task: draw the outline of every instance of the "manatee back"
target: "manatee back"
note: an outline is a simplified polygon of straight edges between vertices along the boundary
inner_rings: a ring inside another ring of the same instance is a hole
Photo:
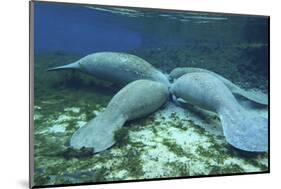
[[[122,84],[126,84],[133,81],[140,79],[147,79],[156,80],[159,78],[155,78],[155,74],[159,71],[143,59],[134,55],[124,53],[110,52],[98,52],[100,53],[95,53],[87,56],[81,59],[81,69],[85,72],[94,76],[98,78],[116,83]]]
[[[243,103],[246,101],[244,99],[248,100],[250,104],[254,105],[258,104],[263,105],[268,105],[268,99],[267,95],[259,91],[248,91],[231,82],[231,81],[224,77],[216,73],[205,69],[190,67],[179,67],[172,70],[169,75],[171,79],[176,79],[180,77],[185,74],[189,73],[200,72],[208,73],[216,77],[222,81],[230,90],[233,94],[236,98]]]
[[[231,91],[233,90],[235,91],[237,87],[237,86],[227,79],[220,75],[212,71],[206,69],[191,67],[180,67],[172,70],[169,75],[172,79],[177,79],[182,76],[188,73],[193,73],[198,72],[203,73],[207,73],[221,80]]]
[[[198,73],[192,73],[186,74],[182,76],[178,79],[176,81],[172,86],[172,91],[176,96],[181,98],[190,103],[211,111],[217,112],[221,106],[227,106],[229,103],[229,107],[236,103],[236,101],[232,94],[226,86],[219,79],[212,75],[207,73],[202,73],[196,72]]]
[[[108,111],[114,111],[118,110],[119,113],[127,116],[129,120],[130,120],[144,116],[156,110],[167,101],[169,94],[168,88],[161,83],[153,81],[145,80],[138,80],[129,84],[116,94],[110,102],[107,107]]]
[[[188,73],[201,72],[205,72],[205,69],[198,68],[188,67],[178,67],[174,69],[170,72],[169,76],[173,79],[177,79],[182,76]]]

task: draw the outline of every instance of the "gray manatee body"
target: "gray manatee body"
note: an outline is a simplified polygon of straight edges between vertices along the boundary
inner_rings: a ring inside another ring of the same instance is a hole
[[[122,53],[114,52],[97,52],[99,53],[94,53],[86,56],[80,59],[75,62],[66,65],[48,69],[47,71],[53,71],[71,69],[78,70],[82,72],[93,76],[100,79],[123,85],[139,79],[146,79],[161,82],[168,86],[170,85],[168,78],[161,72],[148,63],[148,62],[141,58],[131,54]]]
[[[73,135],[70,141],[70,144],[73,148],[78,149],[83,148],[81,147],[93,148],[95,152],[99,152],[104,150],[110,147],[115,143],[114,138],[114,132],[118,129],[122,127],[126,121],[145,116],[155,111],[167,101],[169,94],[168,87],[158,82],[147,80],[137,80],[127,85],[123,88],[112,98],[104,112],[101,113],[96,117],[90,121],[84,126],[78,129]]]
[[[192,73],[186,74],[177,79],[171,87],[171,91],[176,97],[180,97],[190,104],[196,105],[204,109],[215,112],[219,115],[223,128],[223,132],[227,142],[233,146],[244,151],[257,152],[263,152],[268,150],[268,120],[265,118],[251,114],[241,107],[231,92],[221,80],[209,73],[200,73]]]
[[[187,73],[201,72],[210,74],[216,77],[222,81],[236,97],[240,98],[243,97],[249,100],[262,105],[268,105],[268,96],[262,93],[256,93],[252,91],[247,91],[239,87],[227,79],[220,75],[208,70],[199,68],[189,67],[181,67],[173,69],[169,75],[171,78],[176,79]]]

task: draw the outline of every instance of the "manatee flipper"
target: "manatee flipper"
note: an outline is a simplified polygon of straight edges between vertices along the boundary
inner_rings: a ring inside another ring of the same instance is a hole
[[[251,113],[245,110],[237,101],[231,92],[221,80],[214,76],[208,73],[201,73],[197,72],[186,74],[182,76],[174,82],[171,88],[171,92],[177,97],[184,99],[187,103],[195,105],[207,110],[215,112],[220,116],[224,134],[227,142],[233,146],[239,149],[251,152],[263,152],[268,150],[268,124],[267,119],[264,118]]]
[[[219,79],[228,87],[235,97],[238,97],[238,101],[240,98],[244,98],[256,103],[263,105],[268,105],[268,97],[266,94],[259,92],[251,91],[247,91],[234,84],[234,83],[222,76],[214,72],[204,69],[200,68],[188,67],[180,67],[172,70],[169,75],[170,75],[171,78],[176,79],[180,77],[185,74],[189,73],[193,73],[198,72],[211,74]]]
[[[75,63],[71,63],[66,65],[50,68],[45,71],[55,71],[62,70],[77,69],[77,71],[80,67],[78,62],[73,62]]]
[[[267,106],[268,104],[268,96],[265,94],[260,92],[252,91],[247,91],[243,89],[232,83],[233,84],[233,88],[231,90],[235,97],[239,99],[240,98],[244,98],[252,101],[259,104]]]
[[[268,120],[262,117],[248,116],[246,118],[243,114],[239,113],[239,114],[231,112],[225,109],[223,112],[219,113],[219,116],[222,123],[224,135],[228,143],[237,148],[241,150],[248,151],[259,152],[263,152],[268,150]]]
[[[169,96],[168,87],[158,82],[146,80],[137,80],[127,85],[123,88],[112,98],[104,112],[103,112],[75,132],[71,138],[70,142],[70,146],[76,149],[79,149],[83,147],[90,148],[94,148],[95,153],[102,151],[110,147],[115,143],[114,139],[114,135],[115,131],[123,126],[126,121],[141,117],[150,114],[156,110],[166,102]]]

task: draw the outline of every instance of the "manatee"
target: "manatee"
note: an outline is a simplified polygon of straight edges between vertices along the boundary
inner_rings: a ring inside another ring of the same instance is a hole
[[[94,53],[86,56],[72,63],[62,66],[51,68],[46,71],[68,70],[69,69],[77,70],[95,77],[99,79],[109,81],[117,84],[124,85],[136,80],[140,79],[144,79],[156,81],[161,82],[168,86],[170,85],[168,78],[161,72],[155,68],[153,66],[143,59],[134,55],[130,54],[114,52],[97,52],[99,53]]]
[[[114,132],[118,129],[122,127],[126,121],[135,119],[150,114],[156,110],[166,102],[169,95],[168,88],[163,83],[147,80],[137,80],[127,85],[118,92],[111,100],[105,110],[76,131],[71,138],[70,144],[74,149],[89,148],[94,148],[95,153],[102,151],[110,147],[115,143],[114,138]]]
[[[176,79],[187,73],[201,72],[210,74],[216,77],[222,81],[230,90],[235,96],[235,97],[239,99],[241,103],[248,103],[243,100],[243,98],[245,98],[253,102],[263,105],[268,105],[268,96],[262,93],[260,93],[252,91],[247,91],[241,88],[222,76],[211,71],[205,69],[190,67],[179,67],[174,69],[173,69],[169,75],[172,79]],[[242,100],[241,98],[242,96]]]
[[[204,72],[196,72],[192,73],[186,74],[177,79],[172,85],[170,90],[175,96],[183,99],[190,104],[192,104],[204,109],[215,112],[218,114],[222,124],[224,136],[229,144],[241,150],[252,152],[264,152],[268,150],[268,121],[266,118],[252,114],[241,107],[227,86],[219,79],[212,74]]]

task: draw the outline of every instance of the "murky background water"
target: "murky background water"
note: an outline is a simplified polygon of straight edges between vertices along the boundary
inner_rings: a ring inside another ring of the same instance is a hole
[[[191,107],[184,109],[169,103],[153,115],[126,124],[120,135],[117,144],[105,152],[95,155],[85,152],[78,154],[69,151],[66,146],[71,135],[78,129],[104,109],[110,100],[118,91],[121,87],[80,73],[70,71],[52,72],[45,72],[47,68],[72,62],[90,53],[105,51],[127,52],[141,57],[165,73],[169,73],[173,69],[177,67],[197,67],[207,69],[222,75],[242,88],[259,91],[264,93],[268,93],[268,17],[250,16],[155,10],[131,8],[113,8],[92,6],[35,2],[34,49],[35,54],[34,69],[34,133],[35,185],[69,184],[76,183],[157,178],[194,176],[268,171],[268,154],[245,154],[231,148],[224,140],[218,115]],[[267,117],[267,110],[261,110],[261,114]]]

